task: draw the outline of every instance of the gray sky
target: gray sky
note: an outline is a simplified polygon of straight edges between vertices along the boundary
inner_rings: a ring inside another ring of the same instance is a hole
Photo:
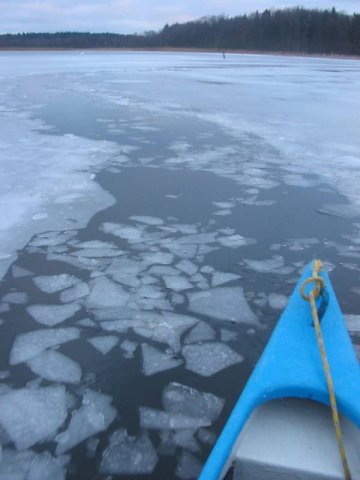
[[[253,12],[257,9],[261,11],[267,8],[280,8],[284,7],[301,5],[311,8],[334,8],[351,13],[360,11],[360,0],[305,0],[301,1],[297,0],[132,0],[0,0],[0,33],[78,31],[128,33],[141,33],[147,30],[158,30],[166,23],[183,22],[208,15],[226,14],[230,16]]]

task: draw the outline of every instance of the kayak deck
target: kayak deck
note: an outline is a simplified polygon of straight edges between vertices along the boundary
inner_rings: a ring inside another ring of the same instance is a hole
[[[343,480],[344,476],[331,415],[331,410],[325,405],[310,400],[290,398],[268,402],[256,409],[246,424],[237,441],[234,451],[233,463],[234,465],[233,480]],[[341,423],[345,447],[353,480],[360,479],[360,430],[351,422],[342,416]]]

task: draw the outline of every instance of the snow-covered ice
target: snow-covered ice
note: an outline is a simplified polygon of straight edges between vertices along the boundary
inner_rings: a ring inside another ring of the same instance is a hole
[[[148,474],[152,473],[158,461],[158,457],[154,447],[151,441],[146,433],[142,433],[136,437],[128,435],[126,429],[122,429],[114,432],[110,438],[109,444],[103,453],[100,469],[101,473],[106,474],[123,475]]]
[[[75,384],[80,382],[82,372],[79,364],[73,360],[57,351],[47,350],[27,362],[33,372],[48,380],[57,381],[55,382],[75,383]]]

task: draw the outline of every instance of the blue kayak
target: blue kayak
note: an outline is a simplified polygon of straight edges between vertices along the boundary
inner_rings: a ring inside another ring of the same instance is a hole
[[[252,479],[281,478],[304,478],[308,479],[343,478],[340,459],[332,444],[336,444],[334,429],[332,425],[329,395],[309,302],[301,298],[300,289],[306,279],[312,276],[313,265],[309,264],[303,273],[267,345],[200,474],[199,480],[217,480],[225,477],[230,469],[234,470],[230,478]],[[352,480],[360,477],[360,368],[333,289],[327,274],[321,270],[320,275],[323,280],[326,294],[319,297],[316,302],[324,343],[344,432],[346,446],[349,451],[353,472]],[[279,459],[273,460],[277,454]]]

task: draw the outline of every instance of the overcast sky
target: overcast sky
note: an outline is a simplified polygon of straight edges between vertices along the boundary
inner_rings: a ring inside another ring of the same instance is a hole
[[[360,0],[285,0],[0,0],[0,33],[37,32],[72,31],[108,32],[125,33],[141,33],[147,30],[159,30],[165,23],[184,22],[204,16],[224,14],[232,16],[273,7],[280,8],[302,4],[304,7],[317,8],[334,8],[352,13],[360,11]]]

